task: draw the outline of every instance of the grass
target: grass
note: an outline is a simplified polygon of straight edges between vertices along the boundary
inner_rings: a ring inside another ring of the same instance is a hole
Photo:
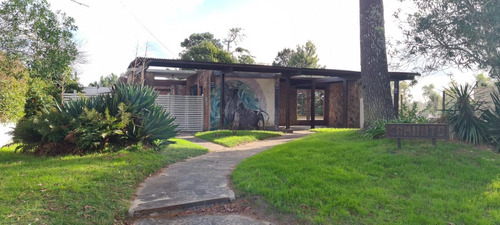
[[[120,224],[124,222],[132,197],[140,183],[149,175],[168,164],[184,159],[206,153],[206,149],[187,141],[179,139],[172,139],[175,143],[159,151],[130,149],[112,153],[95,154],[83,156],[37,157],[31,155],[15,153],[12,147],[0,149],[0,224]]]
[[[438,141],[437,147],[433,147],[430,140],[403,140],[402,150],[397,150],[396,140],[366,140],[357,130],[337,129],[318,129],[316,133],[299,140],[275,147],[245,160],[233,171],[232,178],[236,189],[246,195],[259,195],[283,212],[294,214],[305,221],[316,224],[500,224],[500,155],[487,150],[482,150],[463,144]]]
[[[218,144],[223,145],[227,147],[232,147],[240,145],[246,143],[252,142],[282,135],[282,132],[265,131],[259,130],[238,130],[235,135],[229,130],[219,130],[215,131],[200,132],[196,133],[195,136],[202,139]]]

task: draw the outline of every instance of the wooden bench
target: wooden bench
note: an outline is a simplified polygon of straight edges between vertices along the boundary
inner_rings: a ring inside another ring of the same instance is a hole
[[[449,124],[386,124],[385,128],[386,130],[386,138],[397,138],[398,142],[398,149],[402,148],[401,147],[401,139],[432,139],[432,143],[435,147],[436,143],[436,139],[449,139]]]

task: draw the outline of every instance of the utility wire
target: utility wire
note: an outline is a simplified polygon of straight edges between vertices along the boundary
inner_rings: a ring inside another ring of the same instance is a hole
[[[147,28],[133,12],[127,8],[125,4],[120,0],[120,2],[122,5],[133,17],[150,35],[169,52],[174,56],[175,54],[164,44]]]
[[[87,7],[89,7],[89,5],[87,5],[78,1],[74,0],[69,0],[77,4]]]

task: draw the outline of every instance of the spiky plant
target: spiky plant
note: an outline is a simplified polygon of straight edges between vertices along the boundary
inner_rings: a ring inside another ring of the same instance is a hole
[[[486,129],[490,139],[493,143],[495,146],[496,151],[500,152],[500,92],[499,94],[500,88],[500,83],[496,83],[495,86],[496,90],[491,93],[491,95],[493,102],[493,107],[485,111],[482,118],[484,119],[486,125]]]
[[[485,123],[479,118],[483,111],[481,101],[472,99],[471,93],[473,90],[469,84],[462,85],[458,85],[453,84],[445,93],[449,96],[450,100],[449,105],[447,108],[446,115],[448,122],[452,125],[454,133],[456,134],[459,140],[470,143],[477,144],[484,143],[488,138],[486,127]]]

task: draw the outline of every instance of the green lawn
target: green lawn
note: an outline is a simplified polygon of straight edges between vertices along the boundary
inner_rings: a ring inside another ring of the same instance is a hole
[[[37,157],[30,155],[14,153],[12,149],[5,148],[0,150],[0,224],[121,224],[126,218],[126,213],[139,183],[149,175],[168,164],[187,158],[206,153],[206,149],[186,141],[178,139],[171,139],[177,143],[172,144],[158,152],[153,150],[123,150],[115,153],[97,154],[83,156],[45,157]]]
[[[433,147],[430,140],[417,141],[403,140],[402,150],[397,150],[396,140],[365,140],[357,130],[337,129],[320,129],[317,133],[296,141],[275,147],[245,160],[237,167],[232,176],[236,188],[244,194],[261,196],[281,211],[294,214],[306,221],[319,224],[500,224],[500,155],[487,150],[480,150],[463,144],[438,141],[437,147]]]
[[[202,139],[218,144],[223,145],[227,147],[233,147],[238,145],[268,138],[282,135],[283,133],[279,132],[256,130],[239,130],[235,135],[229,130],[218,130],[214,131],[200,132],[196,133],[195,136]]]

